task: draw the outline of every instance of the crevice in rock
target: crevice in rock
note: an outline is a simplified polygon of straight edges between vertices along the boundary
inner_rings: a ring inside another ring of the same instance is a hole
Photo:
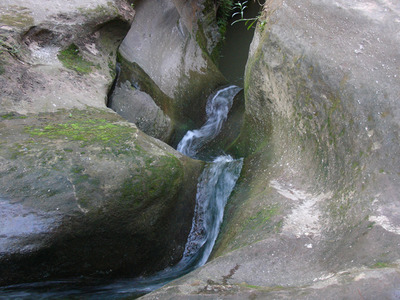
[[[106,106],[110,108],[111,108],[112,104],[112,96],[120,76],[121,71],[120,64],[118,63],[116,63],[115,72],[115,77],[113,81],[107,94],[107,99]]]

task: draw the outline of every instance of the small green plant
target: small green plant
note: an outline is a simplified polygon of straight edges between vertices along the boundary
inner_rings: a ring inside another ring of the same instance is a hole
[[[233,6],[233,0],[218,0],[216,6],[216,18],[218,27],[221,34],[221,36],[225,36],[226,31],[226,27],[228,23],[228,19],[231,17],[231,13]]]
[[[63,50],[59,52],[58,57],[58,58],[66,68],[73,70],[81,74],[86,74],[91,72],[91,67],[95,65],[91,62],[86,60],[80,55],[78,47],[74,44],[71,44],[70,46]]]
[[[245,9],[246,11],[248,1],[241,2],[239,1],[234,4],[233,10],[238,10],[232,14],[232,18],[239,15],[241,17],[230,24],[233,25],[236,23],[241,22],[245,22],[245,26],[247,26],[247,30],[248,30],[253,27],[253,26],[259,19],[261,15],[262,14],[257,15],[256,17],[250,18],[245,18],[244,15]],[[264,21],[260,23],[261,30],[262,29],[263,29],[265,25]],[[260,6],[264,5],[257,0],[257,1]]]
[[[1,54],[5,51],[13,55],[19,53],[20,51],[20,46],[16,45],[11,45],[3,40],[1,38],[0,40],[0,54]]]
[[[391,266],[387,263],[383,262],[378,262],[371,267],[373,268],[386,268]]]
[[[11,113],[2,114],[0,117],[1,117],[1,119],[5,120],[20,119],[24,119],[28,117],[25,116],[16,114],[16,113],[11,112]]]

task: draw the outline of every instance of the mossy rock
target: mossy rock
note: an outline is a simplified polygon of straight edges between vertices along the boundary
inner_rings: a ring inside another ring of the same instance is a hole
[[[107,109],[88,109],[84,110],[67,110],[36,115],[21,116],[17,114],[6,114],[1,117],[0,132],[3,138],[0,144],[2,163],[0,170],[0,182],[3,188],[1,196],[3,203],[12,210],[21,209],[27,215],[43,223],[44,218],[50,225],[44,229],[47,238],[38,238],[43,234],[34,231],[26,236],[0,256],[1,265],[0,270],[2,284],[69,276],[86,275],[104,276],[137,275],[154,272],[179,261],[191,226],[197,183],[203,164],[183,156],[165,144],[142,133],[133,125],[122,120],[118,115]],[[19,249],[23,243],[29,251],[20,254]],[[13,236],[10,232],[1,243],[7,243]]]
[[[71,45],[64,49],[59,52],[58,57],[59,59],[66,68],[73,70],[81,74],[86,74],[91,72],[91,68],[93,67],[93,63],[85,59],[79,54],[79,50],[77,46],[75,44],[71,44]]]

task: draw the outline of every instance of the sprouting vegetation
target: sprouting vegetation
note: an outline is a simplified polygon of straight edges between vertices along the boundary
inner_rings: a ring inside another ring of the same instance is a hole
[[[239,19],[235,20],[230,24],[233,25],[239,22],[244,22],[247,27],[248,30],[252,28],[259,20],[261,16],[260,12],[256,17],[250,18],[245,18],[244,13],[248,6],[247,5],[248,1],[239,2],[241,1],[239,1],[234,4],[233,9],[235,12],[232,14],[232,18],[239,16]],[[265,24],[265,22],[260,22],[260,27],[263,28]],[[265,5],[258,0],[257,1],[257,3],[261,6]]]
[[[233,6],[233,0],[220,0],[217,5],[218,5],[216,10],[217,14],[216,18],[217,20],[217,24],[219,28],[219,30],[222,36],[224,36],[226,31],[226,28],[228,21],[227,21],[231,15],[231,13]]]
[[[372,267],[373,268],[386,268],[391,266],[387,263],[383,262],[379,262],[375,263]]]
[[[9,112],[11,113],[7,113],[0,115],[1,119],[5,120],[18,119],[24,119],[28,117],[21,115],[17,114],[14,112]]]
[[[71,44],[70,46],[65,49],[60,51],[58,55],[58,58],[66,68],[73,70],[81,74],[86,74],[91,72],[91,68],[94,64],[92,62],[88,61],[81,56],[78,48],[75,44]]]
[[[0,54],[2,54],[4,52],[8,52],[8,53],[13,55],[19,53],[20,51],[20,46],[16,45],[13,45],[8,43],[2,39],[0,39]]]

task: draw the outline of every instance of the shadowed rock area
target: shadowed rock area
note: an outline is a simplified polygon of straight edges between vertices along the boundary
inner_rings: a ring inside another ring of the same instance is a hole
[[[399,139],[400,51],[400,5],[394,1],[304,1],[266,1],[251,47],[245,75],[245,115],[241,135],[230,149],[234,153],[246,157],[241,177],[227,206],[224,222],[210,263],[160,290],[148,295],[143,299],[197,299],[201,298],[252,299],[341,299],[346,298],[379,299],[396,299],[400,296],[399,265],[400,251],[399,186]]]

